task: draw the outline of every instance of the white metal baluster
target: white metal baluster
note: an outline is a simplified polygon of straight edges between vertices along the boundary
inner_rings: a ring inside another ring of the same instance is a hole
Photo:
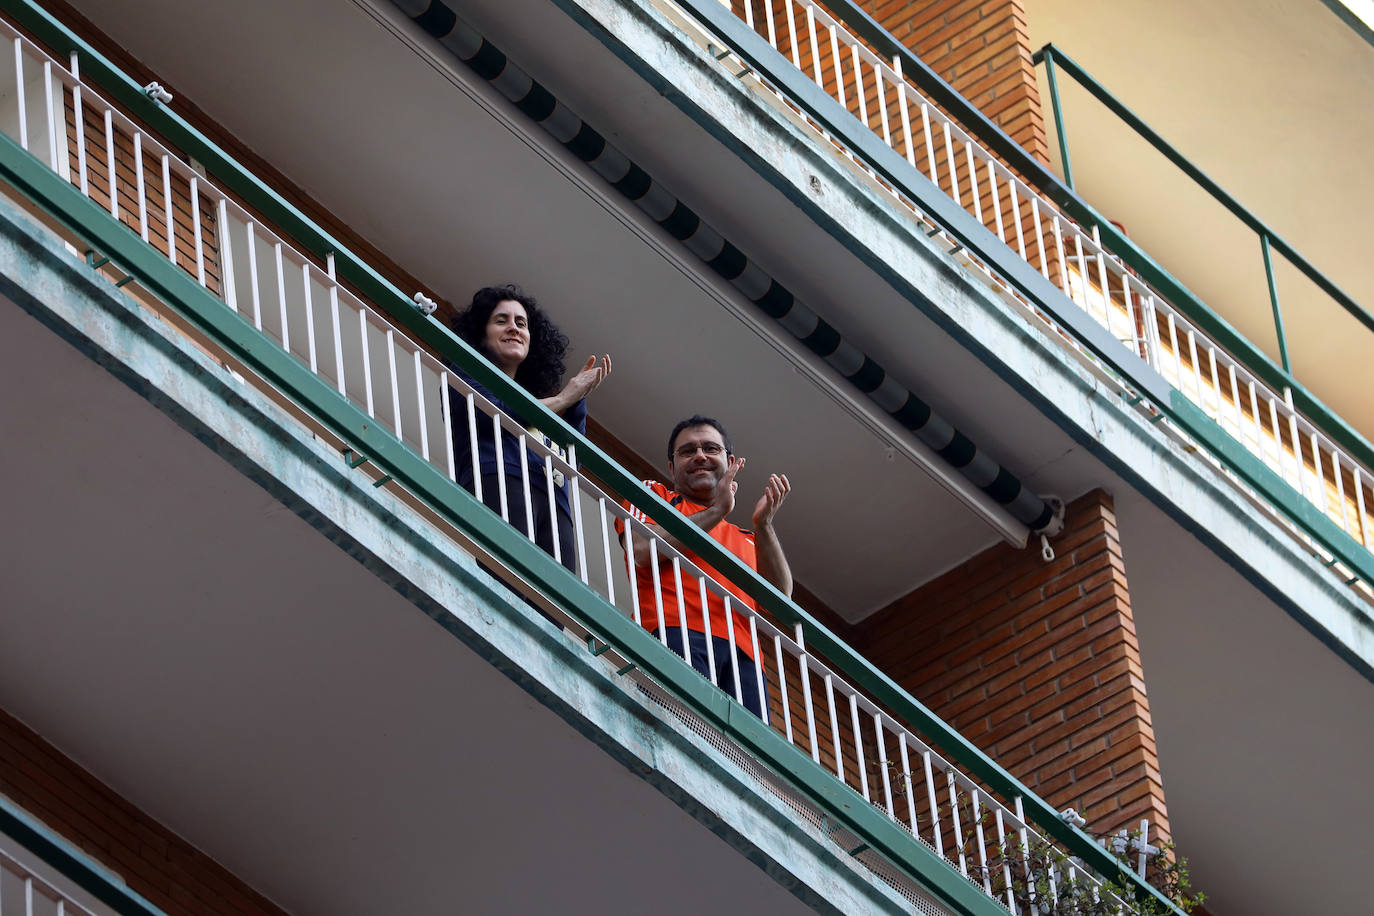
[[[21,147],[27,151],[29,147],[27,117],[25,93],[22,38],[16,36],[13,42],[15,61],[16,87],[16,97]]]
[[[446,462],[447,473],[450,480],[456,482],[456,458],[453,440],[453,433],[451,412],[451,397],[447,371],[441,371],[439,378],[443,426],[443,439]]]
[[[688,636],[687,615],[685,605],[685,592],[681,569],[681,560],[680,556],[674,556],[672,560],[674,580],[676,589],[679,617],[679,634],[683,648],[684,658],[691,664],[690,640]]]
[[[799,70],[801,69],[795,25],[795,11],[793,7],[793,0],[785,0],[785,6],[790,44],[791,57],[795,67]]]
[[[206,273],[205,269],[203,241],[200,218],[198,180],[196,176],[191,176],[189,184],[189,188],[195,257],[198,282],[203,288],[206,284]]]
[[[280,337],[283,350],[290,352],[290,340],[285,277],[283,262],[282,245],[279,240],[273,246],[280,327]],[[197,240],[197,261],[199,266],[201,261],[199,253],[200,245]],[[391,341],[390,332],[388,332],[388,345]]]
[[[838,725],[838,718],[835,705],[832,675],[827,673],[824,678],[824,683],[828,709],[830,718],[837,776],[844,783],[843,754]]]
[[[856,765],[859,773],[861,786],[861,793],[867,802],[871,800],[866,769],[866,763],[862,745],[861,722],[858,712],[857,695],[850,692],[849,701],[856,758]]]
[[[1143,307],[1144,311],[1145,328],[1150,365],[1162,374],[1163,359],[1161,342],[1159,338],[1158,317],[1154,298],[1151,294],[1146,296]]]
[[[922,757],[932,824],[934,846],[939,856],[944,857],[941,821],[938,811],[937,793],[932,768],[930,750],[922,750]]]
[[[1050,278],[1045,249],[1044,233],[1038,205],[1040,199],[1032,193],[1030,197],[1032,208],[1032,215],[1036,233],[1036,239],[1039,256],[1039,270],[1046,279]],[[1061,283],[1066,295],[1070,295],[1059,223],[1057,219],[1052,219],[1053,233],[1056,242]]]
[[[46,59],[43,64],[44,93],[46,108],[46,118],[50,167],[56,172],[60,172],[57,135],[58,129],[58,121],[54,114],[53,83],[51,61]]]
[[[1359,523],[1359,541],[1368,548],[1374,548],[1374,544],[1371,543],[1366,516],[1366,509],[1363,492],[1362,469],[1357,463],[1353,468],[1353,486],[1356,496],[1357,519]]]
[[[607,600],[610,604],[615,605],[614,580],[614,572],[612,564],[610,547],[609,526],[606,513],[606,499],[603,495],[598,500],[598,512],[602,537],[603,556],[606,578]],[[630,587],[633,592],[634,583],[630,582]],[[631,563],[634,557],[631,553]],[[627,523],[626,530],[630,527]]]
[[[141,133],[136,131],[133,135],[133,143],[135,174],[135,182],[139,213],[140,236],[144,242],[149,242],[149,229],[144,168],[143,162],[142,139]]]
[[[914,804],[914,790],[912,779],[910,762],[905,732],[898,732],[898,738],[899,758],[902,766],[903,782],[907,804],[910,830],[913,836],[920,837],[917,813]]]
[[[168,257],[173,265],[177,266],[177,256],[173,196],[171,181],[170,162],[169,156],[165,154],[161,156],[161,166],[165,216],[168,243]],[[252,250],[251,223],[249,223],[250,229],[249,243],[250,257]],[[254,277],[254,288],[256,296],[256,278]],[[262,328],[259,322],[258,329]]]
[[[787,686],[786,668],[784,662],[784,656],[780,634],[774,634],[774,647],[777,666],[782,715],[786,739],[790,744],[794,742],[793,730],[790,715],[790,707]]]
[[[1105,257],[1100,242],[1100,228],[1095,224],[1092,228],[1092,239],[1096,250],[1095,259],[1098,269],[1100,286],[1104,302],[1104,312],[1106,316],[1106,325],[1110,330],[1110,317],[1111,311],[1110,288],[1105,262]]]
[[[1330,514],[1330,508],[1327,488],[1324,476],[1323,463],[1321,459],[1321,453],[1318,446],[1318,437],[1314,428],[1310,435],[1310,444],[1313,451],[1315,472],[1316,472],[1320,501],[1313,500],[1321,507],[1325,513]]]
[[[893,68],[896,75],[896,84],[899,106],[899,113],[901,120],[906,159],[914,168],[915,160],[909,109],[907,97],[908,87],[903,75],[900,55],[893,55]]]
[[[428,423],[426,415],[426,404],[421,351],[417,348],[413,355],[417,400],[417,407],[421,453],[425,461],[430,461],[430,449],[428,439]],[[307,322],[311,335],[311,358],[313,370],[314,359],[313,322]],[[307,291],[307,315],[310,315],[310,297]]]
[[[980,791],[975,788],[970,791],[971,809],[971,814],[978,853],[979,867],[985,893],[992,895],[990,878],[987,863],[985,839],[981,815],[980,798]]]
[[[35,916],[34,905],[34,894],[33,881],[32,877],[26,875],[23,880],[24,886],[25,916]]]
[[[1344,532],[1350,533],[1349,515],[1340,464],[1339,454],[1333,446],[1331,453],[1331,460],[1333,476],[1336,484],[1337,496],[1341,512],[1341,525]]]
[[[1073,232],[1073,239],[1075,254],[1075,259],[1077,263],[1084,310],[1092,315],[1091,300],[1089,293],[1089,285],[1090,281],[1087,273],[1084,254],[1081,243],[1081,235],[1077,232]]]
[[[847,108],[844,82],[842,57],[839,47],[835,25],[832,23],[828,25],[830,40],[831,57],[835,75],[837,98],[842,107]],[[771,8],[771,0],[767,0],[767,6]]]
[[[956,158],[954,152],[950,125],[947,120],[941,119],[940,124],[943,136],[946,155],[946,163],[950,173],[951,183],[951,190],[950,195],[954,201],[962,207],[962,194],[958,176]]]
[[[554,456],[551,448],[549,453],[543,456],[548,515],[554,558],[556,562],[562,563],[562,550],[558,533],[556,499],[553,474],[553,464]]]
[[[1241,393],[1238,383],[1235,363],[1228,362],[1228,377],[1232,396],[1232,400],[1237,428],[1237,436],[1244,445],[1249,449],[1249,443],[1245,433],[1244,413],[1241,406]],[[1255,442],[1258,448],[1258,435]]]
[[[930,123],[929,114],[929,105],[923,100],[920,107],[922,120],[923,140],[926,152],[927,162],[930,173],[930,180],[939,186],[939,181],[934,150],[933,134]]]
[[[1206,401],[1200,368],[1200,364],[1196,344],[1196,332],[1190,327],[1187,332],[1187,339],[1192,368],[1192,373],[1195,386],[1197,404],[1205,410]]]
[[[223,282],[223,298],[233,311],[238,312],[237,293],[232,252],[231,235],[228,218],[228,203],[226,198],[220,197],[217,220],[219,228],[218,236],[220,251],[221,271]]]
[[[1181,360],[1181,348],[1178,341],[1177,328],[1174,314],[1170,312],[1166,317],[1172,352],[1174,357],[1176,377],[1176,386],[1180,392],[1184,390],[1184,372]]]
[[[998,847],[1002,861],[1003,876],[1008,909],[1015,916],[1019,913],[1012,887],[1012,875],[1009,862],[1010,858],[1007,848],[1003,812],[1000,806],[995,808],[995,824],[997,835]]]
[[[575,445],[570,443],[567,449],[567,462],[571,470],[568,477],[569,495],[569,503],[573,520],[578,574],[584,584],[590,584],[587,565],[587,556],[582,509],[580,497],[580,476]]]
[[[751,646],[754,653],[754,664],[761,716],[765,725],[769,724],[770,711],[766,698],[766,690],[763,663],[764,655],[757,638],[757,618],[750,614],[749,623]]]
[[[820,757],[815,714],[809,675],[809,667],[804,643],[802,626],[799,622],[795,627],[795,641],[798,645],[801,653],[798,658],[798,664],[802,687],[804,705],[808,729],[811,753],[814,762],[820,765]]]
[[[892,148],[893,145],[889,125],[885,84],[879,62],[875,61],[872,65],[874,77],[877,107],[879,111],[882,134],[885,144]]]
[[[947,770],[946,772],[950,803],[950,809],[960,870],[967,877],[968,873],[964,845],[964,841],[959,814],[958,797],[955,777],[952,770]]]
[[[1128,324],[1131,336],[1131,348],[1137,355],[1141,355],[1142,346],[1146,347],[1145,357],[1148,362],[1148,348],[1144,341],[1142,328],[1140,337],[1137,333],[1137,320],[1133,294],[1130,285],[1130,275],[1123,266],[1121,276],[1123,300],[1125,306]]]
[[[260,287],[258,265],[255,224],[250,220],[246,225],[246,229],[249,269],[250,288],[252,295],[253,314],[255,327],[259,331],[263,331]],[[366,354],[366,335],[364,329],[364,354]]]
[[[74,127],[77,150],[78,173],[79,185],[82,194],[89,197],[89,182],[86,145],[86,136],[82,96],[82,85],[79,80],[72,85],[74,118]],[[72,51],[70,55],[70,70],[74,76],[79,76],[79,62],[77,52]]]
[[[633,546],[632,524],[633,517],[624,524],[625,541],[624,545],[629,565],[630,579],[628,589],[630,594],[633,619],[637,625],[643,626],[639,601],[638,572]]]
[[[332,325],[337,386],[340,393],[346,395],[346,386],[343,356],[337,281],[335,274],[335,263],[334,256],[332,252],[326,256],[326,272],[330,280],[329,289],[331,321]]]
[[[1021,851],[1024,872],[1028,879],[1031,874],[1030,847],[1022,797],[1018,794],[1014,799],[1014,808],[1018,823],[1018,838]],[[1028,904],[1028,912],[1033,916],[1038,912],[1035,894],[1035,883],[1028,880]],[[1048,876],[1050,884],[1050,898],[1054,898],[1054,877],[1052,869]]]
[[[108,108],[104,113],[104,120],[107,162],[107,172],[109,184],[110,200],[109,208],[112,216],[118,220],[119,212],[116,171],[116,154],[112,113]],[[26,132],[26,127],[22,124],[23,116],[21,111],[21,129]],[[27,150],[27,141],[24,146]]]
[[[302,262],[302,272],[303,294],[306,324],[308,359],[311,371],[318,374],[317,342],[313,309],[313,298],[311,288],[311,264],[307,261]],[[419,351],[416,350],[416,367],[417,389],[423,391],[419,388],[420,380]],[[426,442],[425,449],[425,457],[428,458],[428,448]],[[423,411],[421,415],[423,425]]]
[[[366,412],[375,419],[375,414],[368,328],[367,311],[364,307],[358,310],[360,326],[361,347],[364,381]]]
[[[737,702],[743,703],[741,676],[734,621],[734,612],[731,605],[731,597],[728,592],[722,596],[723,600],[729,649],[729,658],[732,671],[735,696]]]
[[[1280,426],[1276,398],[1266,395],[1268,405],[1276,451],[1275,468],[1281,474],[1285,473],[1284,468],[1284,448]]]
[[[474,495],[479,502],[483,501],[483,482],[480,468],[479,449],[479,441],[477,427],[475,399],[475,393],[470,391],[465,394],[470,450],[470,460],[473,477]],[[498,462],[498,472],[502,471],[502,467]],[[499,443],[499,430],[496,437]],[[504,494],[501,501],[504,507]],[[496,451],[498,458],[500,453]]]
[[[1009,175],[1007,184],[1011,206],[1011,213],[1014,225],[1018,253],[1022,260],[1030,264],[1030,260],[1027,256],[1020,209],[1020,205],[1017,193],[1017,183],[1014,177]],[[1047,276],[1047,270],[1042,268],[1041,272]]]
[[[1297,479],[1296,488],[1300,494],[1306,495],[1306,490],[1304,478],[1304,463],[1301,451],[1301,443],[1297,426],[1296,415],[1291,403],[1286,403],[1290,434],[1293,445],[1293,455]],[[1285,399],[1291,399],[1291,389],[1285,389]]]
[[[1216,348],[1208,345],[1207,349],[1208,355],[1209,369],[1214,396],[1215,412],[1215,418],[1220,424],[1222,412],[1221,391],[1216,359]]]
[[[523,498],[526,530],[527,536],[531,542],[535,542],[532,502],[532,482],[530,478],[528,456],[528,434],[522,433],[518,438],[521,478],[520,486]]]
[[[404,442],[402,426],[397,366],[395,357],[396,349],[393,329],[388,328],[386,332],[386,340],[389,381],[391,396],[394,429],[397,439]]]
[[[753,0],[743,0],[744,11],[745,15],[745,23],[751,30],[754,28],[753,9]],[[765,2],[770,2],[770,0],[765,0]]]
[[[851,64],[855,81],[855,90],[858,102],[861,120],[866,129],[870,125],[867,111],[866,91],[863,79],[862,66],[857,45],[851,45]]]
[[[896,819],[889,769],[889,762],[886,750],[881,713],[874,713],[873,721],[876,738],[876,746],[885,806],[889,818]]]
[[[717,676],[717,664],[709,610],[709,597],[707,593],[706,577],[702,576],[698,581],[699,585],[701,604],[703,611],[703,623],[704,639],[707,651],[709,680],[715,684]]]
[[[764,6],[767,35],[769,44],[776,49],[778,48],[773,9],[773,0],[765,0]]]
[[[981,195],[977,178],[977,171],[971,142],[966,140],[965,142],[966,164],[974,215],[979,224],[983,222],[983,218],[981,202]]]
[[[646,536],[649,544],[651,577],[654,591],[657,614],[657,634],[662,644],[667,647],[666,630],[666,616],[663,604],[657,545],[659,539],[650,531]],[[685,645],[684,651],[690,662],[690,657]]]
[[[996,230],[999,238],[1006,244],[1007,239],[1002,211],[1000,190],[997,183],[993,159],[989,159],[986,163],[986,172],[988,184],[991,191]]]
[[[495,474],[498,484],[498,494],[501,514],[503,521],[510,523],[504,456],[504,445],[499,413],[492,413],[491,420],[493,432],[495,464]],[[474,436],[474,462],[476,459],[477,444]]]
[[[815,24],[814,10],[811,6],[807,6],[806,13],[814,77],[815,82],[823,87],[823,80],[820,67],[820,56]]]

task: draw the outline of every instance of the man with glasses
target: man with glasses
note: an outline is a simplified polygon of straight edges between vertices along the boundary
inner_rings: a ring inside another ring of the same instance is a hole
[[[761,654],[751,634],[748,615],[740,613],[741,608],[755,609],[755,603],[741,590],[628,502],[624,506],[648,527],[653,539],[637,526],[627,533],[623,522],[616,525],[632,557],[641,624],[760,718],[766,701]],[[674,487],[647,479],[644,484],[789,597],[792,591],[792,575],[773,525],[775,513],[791,491],[786,475],[772,474],[752,511],[753,531],[747,531],[725,520],[735,507],[736,477],[746,460],[735,455],[723,426],[713,418],[695,415],[676,424],[668,441],[668,467]],[[705,582],[674,563],[663,541],[680,552],[712,582]],[[731,593],[726,597],[714,583],[724,586]]]

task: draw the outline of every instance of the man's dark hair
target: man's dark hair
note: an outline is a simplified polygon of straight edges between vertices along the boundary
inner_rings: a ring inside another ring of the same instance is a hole
[[[698,414],[694,415],[677,423],[671,432],[668,442],[668,459],[671,464],[675,458],[674,448],[677,437],[685,429],[700,426],[709,426],[717,430],[721,435],[727,455],[734,455],[730,437],[721,423],[715,419]]]
[[[489,359],[494,356],[485,349],[485,334],[487,322],[497,305],[508,300],[520,303],[526,312],[530,337],[529,353],[516,370],[515,381],[536,398],[549,397],[559,391],[565,370],[564,358],[569,344],[568,339],[538,305],[537,301],[514,284],[480,288],[473,296],[471,304],[453,319],[452,326],[455,333]]]

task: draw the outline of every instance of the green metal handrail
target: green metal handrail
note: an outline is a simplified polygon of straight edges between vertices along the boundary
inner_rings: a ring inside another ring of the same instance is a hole
[[[1061,70],[1155,149],[1259,236],[1273,310],[1282,365],[1285,372],[1291,372],[1270,251],[1277,251],[1348,313],[1368,329],[1374,331],[1374,317],[1258,217],[1245,207],[1157,132],[1061,49],[1049,43],[1033,55],[1034,63],[1044,62],[1067,185],[1072,189],[1074,185],[1069,163],[1066,135],[1055,73]]]

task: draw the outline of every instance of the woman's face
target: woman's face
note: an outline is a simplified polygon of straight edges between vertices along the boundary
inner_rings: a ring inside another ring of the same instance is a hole
[[[484,338],[485,347],[498,367],[513,378],[519,366],[528,355],[530,342],[527,312],[520,303],[512,300],[503,300],[493,310],[487,321]]]

